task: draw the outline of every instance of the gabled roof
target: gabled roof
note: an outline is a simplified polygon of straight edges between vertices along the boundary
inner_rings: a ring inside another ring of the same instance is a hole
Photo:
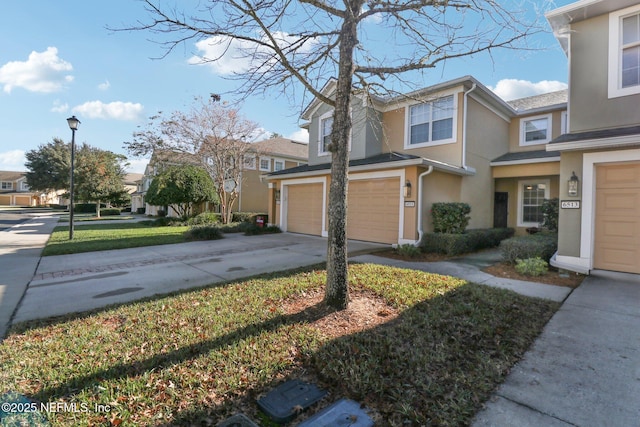
[[[565,107],[568,101],[568,89],[563,90],[512,100],[507,102],[511,107],[519,113],[525,112],[529,110],[538,110]]]
[[[5,182],[12,181],[10,182],[16,181],[25,177],[26,172],[12,171],[0,171],[0,180]]]
[[[285,138],[278,137],[260,141],[250,144],[261,154],[266,154],[276,156],[290,157],[302,161],[306,161],[308,158],[308,144],[306,143]]]

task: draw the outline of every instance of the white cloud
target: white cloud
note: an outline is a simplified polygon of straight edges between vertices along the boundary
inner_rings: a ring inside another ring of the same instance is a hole
[[[301,129],[289,135],[288,138],[296,141],[308,143],[309,139],[309,135],[308,130],[304,129]]]
[[[0,152],[0,170],[11,171],[26,171],[25,163],[26,161],[25,154],[25,150],[11,150],[4,152]]]
[[[149,162],[149,159],[145,158],[141,158],[143,159],[130,159],[126,161],[130,164],[126,167],[126,172],[131,173],[144,173],[145,169]]]
[[[98,89],[104,91],[108,90],[110,87],[110,83],[108,80],[104,80],[106,81],[98,85]]]
[[[9,93],[16,87],[20,87],[32,92],[36,92],[49,93],[59,91],[68,83],[74,80],[72,75],[65,74],[73,69],[72,65],[58,57],[58,50],[54,47],[49,47],[43,52],[31,52],[26,62],[16,61],[9,62],[0,67],[0,84],[4,85],[4,92]]]
[[[59,113],[64,113],[69,110],[69,106],[67,103],[63,103],[59,100],[55,100],[51,109],[52,112]]]
[[[568,84],[558,81],[550,81],[546,80],[534,83],[530,81],[513,79],[503,79],[498,82],[495,87],[488,86],[490,89],[505,101],[516,99],[562,90],[567,88]]]
[[[258,57],[258,67],[265,61],[268,63],[271,61],[268,57],[272,52],[264,46],[260,46],[250,41],[233,39],[223,36],[214,36],[198,42],[195,45],[200,54],[191,57],[188,61],[189,64],[200,65],[202,64],[210,66],[215,74],[222,75],[230,75],[236,73],[242,73],[247,71],[251,68],[253,58]],[[275,32],[271,35],[276,41],[280,47],[284,47],[296,44],[297,38],[283,32]],[[311,39],[306,41],[295,49],[298,54],[309,52],[315,44],[315,40]],[[264,43],[270,43],[270,40],[263,36]]]
[[[85,117],[103,119],[127,120],[132,121],[140,118],[144,108],[142,104],[139,103],[123,102],[118,101],[109,103],[104,103],[101,101],[90,101],[75,107],[74,106],[73,111]]]

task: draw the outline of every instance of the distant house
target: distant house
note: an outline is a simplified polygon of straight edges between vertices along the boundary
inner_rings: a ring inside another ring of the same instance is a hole
[[[61,200],[60,195],[65,191],[53,192],[47,194],[31,191],[27,183],[25,172],[5,171],[0,171],[0,205],[19,206],[38,206],[52,204],[60,204]]]
[[[266,213],[269,205],[268,194],[268,184],[261,179],[261,175],[269,172],[282,170],[307,163],[307,144],[305,143],[285,138],[273,138],[254,143],[248,144],[242,162],[242,173],[238,199],[234,202],[233,211]],[[132,197],[132,211],[142,207],[141,203],[152,180],[165,166],[186,164],[199,165],[208,160],[197,155],[167,151],[158,151],[153,154],[135,193]],[[146,214],[156,215],[158,210],[163,208],[145,204]],[[201,210],[218,211],[218,207],[206,203]],[[172,216],[175,212],[167,213]]]

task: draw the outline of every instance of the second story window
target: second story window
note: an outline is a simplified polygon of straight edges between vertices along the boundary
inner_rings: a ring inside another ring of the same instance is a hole
[[[285,164],[284,160],[274,160],[274,171],[279,171],[284,169],[285,168]]]
[[[243,158],[243,163],[244,169],[249,170],[255,170],[256,168],[256,157],[255,155],[245,154]]]
[[[24,191],[29,191],[30,189],[27,183],[26,182],[22,182],[21,185],[21,190]]]
[[[415,105],[409,107],[408,128],[408,141],[407,148],[411,147],[453,142],[454,138],[454,95],[443,97],[431,102]]]
[[[520,146],[527,145],[544,144],[550,141],[551,137],[551,115],[545,115],[543,116],[539,116],[527,118],[520,121]]]
[[[260,171],[265,171],[269,172],[271,170],[270,165],[270,158],[261,158],[259,163]]]
[[[640,93],[640,6],[636,5],[625,9],[614,12],[609,15],[609,79],[608,84],[609,98],[631,95]]]
[[[331,136],[333,124],[333,116],[331,115],[320,117],[320,133],[319,148],[318,153],[322,155],[323,154],[329,154],[329,145],[331,142]]]
[[[1,182],[0,185],[0,189],[5,190],[12,190],[13,188],[13,183],[11,182]]]

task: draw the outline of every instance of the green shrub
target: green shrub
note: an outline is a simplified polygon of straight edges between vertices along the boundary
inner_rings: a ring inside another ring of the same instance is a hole
[[[267,215],[266,213],[252,212],[233,212],[232,215],[232,222],[242,222],[255,223],[255,217],[258,215],[262,215],[266,217]]]
[[[100,214],[104,216],[116,216],[121,214],[121,213],[120,209],[116,208],[104,208],[106,209],[101,209]]]
[[[459,234],[464,232],[470,220],[469,214],[472,208],[466,203],[434,203],[431,210],[434,228],[434,232],[439,233],[444,233]]]
[[[75,203],[74,206],[74,212],[77,213],[95,213],[96,211],[96,203]],[[106,204],[101,204],[101,209],[106,208]]]
[[[274,225],[270,226],[260,227],[255,224],[250,224],[246,226],[244,231],[245,235],[253,235],[268,234],[281,233],[281,229],[277,226]]]
[[[494,228],[490,229],[476,229],[468,230],[462,234],[440,233],[426,233],[421,241],[420,246],[423,252],[432,253],[439,253],[452,256],[498,246],[502,240],[509,238],[514,235],[514,229],[510,228]]]
[[[221,223],[221,214],[217,213],[209,212],[203,212],[187,220],[187,224],[192,226],[199,225],[216,224]]]
[[[540,276],[545,274],[548,270],[548,263],[540,257],[534,257],[536,258],[518,259],[516,261],[515,270],[519,273],[524,275],[531,276]]]
[[[412,258],[416,257],[421,254],[421,252],[420,248],[414,245],[410,244],[401,244],[403,245],[399,245],[396,249],[396,253],[404,257]]]
[[[559,198],[554,198],[552,199],[545,199],[542,204],[541,209],[543,213],[543,218],[542,227],[546,228],[550,231],[557,232],[558,228],[559,206]]]
[[[217,226],[205,225],[195,226],[191,228],[185,232],[185,238],[189,240],[214,240],[223,238],[223,233]]]
[[[136,209],[136,213],[139,214],[145,214],[146,212],[146,207],[139,207]]]
[[[181,218],[175,217],[168,217],[164,216],[166,217],[160,217],[156,219],[153,221],[153,225],[161,227],[164,226],[180,226],[185,225],[185,223]]]
[[[501,252],[504,260],[514,265],[517,259],[525,259],[538,257],[548,262],[557,249],[557,234],[553,233],[543,233],[545,232],[524,236],[517,236],[503,241],[500,245]]]
[[[246,231],[252,224],[245,222],[231,222],[233,223],[220,224],[216,226],[224,233],[237,233]]]

